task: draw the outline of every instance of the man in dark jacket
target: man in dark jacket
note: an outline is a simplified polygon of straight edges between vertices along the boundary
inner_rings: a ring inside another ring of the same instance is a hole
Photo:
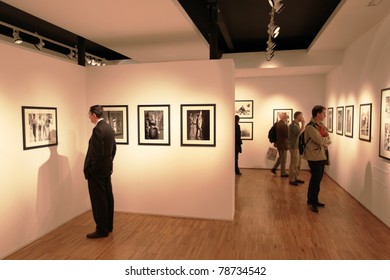
[[[94,219],[96,224],[96,229],[94,233],[87,234],[87,238],[96,238],[107,237],[113,229],[114,200],[113,196],[111,180],[111,175],[113,171],[113,161],[116,151],[116,146],[114,132],[110,125],[105,122],[103,118],[103,108],[99,105],[95,105],[90,108],[89,115],[90,120],[95,126],[93,130],[92,135],[89,141],[89,145],[84,165],[84,173],[85,177],[88,181],[88,186]]]
[[[274,144],[278,151],[279,156],[272,169],[271,172],[275,174],[278,167],[281,166],[281,177],[286,177],[290,176],[286,173],[286,165],[288,146],[288,128],[287,123],[289,118],[286,112],[281,112],[279,115],[279,121],[275,124],[276,128],[276,141]]]

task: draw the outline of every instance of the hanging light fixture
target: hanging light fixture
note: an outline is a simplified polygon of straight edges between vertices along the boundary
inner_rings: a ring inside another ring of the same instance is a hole
[[[269,61],[273,58],[274,54],[274,49],[276,45],[276,43],[274,43],[272,39],[276,38],[279,35],[280,31],[280,26],[276,25],[274,19],[275,13],[280,13],[283,8],[284,8],[284,4],[282,0],[268,0],[269,5],[270,4],[271,8],[270,17],[270,21],[268,25],[268,31],[267,29],[268,37],[266,52],[266,60]]]
[[[19,45],[19,44],[23,43],[23,41],[20,36],[19,33],[19,31],[15,29],[14,28],[13,33],[14,43]]]

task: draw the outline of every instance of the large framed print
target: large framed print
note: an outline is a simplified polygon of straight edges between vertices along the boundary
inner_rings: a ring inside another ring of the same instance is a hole
[[[345,136],[353,138],[353,134],[354,118],[354,106],[352,105],[348,106],[345,106]]]
[[[253,100],[236,100],[235,103],[235,114],[241,117],[239,118],[242,119],[252,119],[253,117],[253,108],[254,108],[253,104],[254,104]]]
[[[115,135],[115,140],[117,144],[128,144],[128,105],[102,105],[104,110],[103,115],[105,121],[111,126],[114,131]]]
[[[362,104],[360,105],[359,116],[359,139],[364,141],[371,142],[371,126],[372,108],[372,104],[370,103],[368,104]]]
[[[57,108],[53,107],[40,107],[22,106],[22,118],[23,140],[23,149],[26,150],[31,149],[51,146],[58,145],[57,118]]]
[[[386,88],[388,89],[382,89],[381,94],[381,102],[380,125],[380,131],[379,152],[379,156],[386,159],[390,160],[390,88]]]
[[[182,104],[181,107],[181,146],[216,146],[216,104]]]
[[[282,113],[286,113],[288,117],[287,122],[287,124],[290,124],[292,120],[293,116],[293,109],[273,109],[273,123],[275,123],[279,121],[280,119],[280,114]]]
[[[343,106],[339,106],[337,107],[336,116],[336,134],[341,135],[343,135],[343,131],[344,113],[344,108]]]
[[[240,122],[239,125],[240,125],[241,133],[241,139],[244,140],[253,140],[253,122]]]
[[[327,124],[328,132],[333,133],[333,107],[330,107],[326,110],[328,111],[327,114]]]
[[[138,105],[138,145],[170,145],[170,105]]]

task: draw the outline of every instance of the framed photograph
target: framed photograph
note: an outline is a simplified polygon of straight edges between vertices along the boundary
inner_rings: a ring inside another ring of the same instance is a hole
[[[379,156],[386,159],[390,160],[390,88],[386,88],[388,89],[382,89],[381,94],[381,104],[380,123],[380,127]]]
[[[115,133],[115,140],[117,144],[128,144],[128,105],[102,105],[104,111],[103,116],[105,121],[111,126]]]
[[[328,132],[333,133],[333,107],[330,107],[326,110],[328,111],[327,114],[327,124]]]
[[[368,104],[362,104],[360,105],[359,116],[359,139],[364,141],[371,142],[371,126],[372,108],[372,104],[370,103]]]
[[[181,146],[216,146],[216,104],[185,104],[181,106]]]
[[[353,134],[354,118],[354,106],[352,105],[348,106],[345,106],[345,136],[353,138]]]
[[[235,103],[235,115],[241,116],[240,117],[240,119],[252,119],[253,117],[253,100],[236,100]]]
[[[170,105],[138,105],[138,145],[170,145]]]
[[[253,140],[253,122],[239,122],[240,127],[241,131],[241,139],[244,140]]]
[[[23,139],[23,148],[24,150],[58,145],[57,120],[57,108],[53,107],[36,107],[22,106],[22,117]]]
[[[288,118],[287,122],[288,126],[291,122],[293,118],[293,109],[273,109],[273,123],[275,123],[279,121],[280,119],[279,117],[281,113],[287,113]]]
[[[343,131],[344,113],[344,108],[343,106],[339,106],[337,107],[336,116],[336,134],[341,135],[343,135]]]

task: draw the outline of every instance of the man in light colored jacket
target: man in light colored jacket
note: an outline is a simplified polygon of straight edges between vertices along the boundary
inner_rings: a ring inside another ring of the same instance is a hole
[[[312,120],[306,125],[304,137],[305,139],[305,151],[303,156],[308,162],[310,168],[311,176],[308,189],[307,198],[307,202],[310,208],[310,210],[316,213],[318,212],[318,207],[323,207],[326,205],[318,201],[318,197],[320,190],[320,185],[324,172],[325,165],[328,160],[327,146],[331,144],[331,141],[328,134],[328,130],[323,123],[323,121],[326,116],[326,108],[321,105],[315,105],[312,110]]]

